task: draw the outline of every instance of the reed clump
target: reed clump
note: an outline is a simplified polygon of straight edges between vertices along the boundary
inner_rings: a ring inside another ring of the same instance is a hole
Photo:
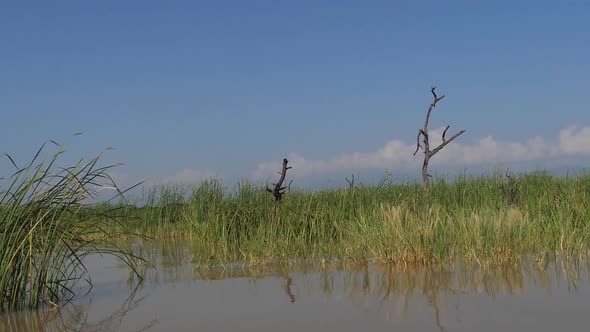
[[[7,154],[3,161],[14,166],[16,170],[13,175],[1,181],[0,194],[0,310],[20,309],[42,305],[57,305],[72,298],[75,294],[72,286],[82,278],[89,280],[85,274],[84,257],[97,253],[118,256],[133,269],[135,257],[112,241],[114,235],[106,229],[114,229],[117,222],[115,210],[96,207],[86,202],[102,190],[113,190],[115,198],[121,195],[107,172],[116,165],[100,166],[101,154],[88,161],[81,161],[71,166],[62,167],[63,145],[53,152],[44,144],[29,163],[19,168]]]
[[[590,176],[558,177],[541,172],[520,175],[517,191],[506,192],[507,180],[500,176],[470,177],[464,176],[451,181],[435,180],[426,192],[420,183],[383,184],[371,187],[359,186],[353,188],[307,191],[290,191],[274,211],[274,202],[263,187],[244,181],[232,190],[227,188],[218,180],[213,179],[191,188],[164,186],[153,188],[145,205],[133,209],[123,223],[135,232],[157,238],[186,237],[195,243],[195,261],[213,263],[244,261],[253,264],[292,259],[334,258],[358,261],[378,260],[401,264],[431,264],[460,259],[465,262],[486,265],[516,262],[522,255],[557,255],[566,256],[587,255],[590,244],[590,210],[587,205],[590,194]]]

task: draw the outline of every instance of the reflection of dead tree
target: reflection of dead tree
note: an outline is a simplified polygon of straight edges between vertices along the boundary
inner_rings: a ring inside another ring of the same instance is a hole
[[[363,288],[364,294],[366,294],[370,293],[370,277],[368,264],[364,266],[363,273]]]
[[[446,127],[442,135],[442,143],[437,147],[431,150],[430,147],[430,139],[428,129],[429,120],[432,110],[436,107],[437,103],[445,97],[445,95],[438,97],[435,91],[436,87],[432,87],[431,90],[434,99],[427,111],[424,127],[425,128],[419,129],[416,140],[417,142],[416,150],[414,153],[414,157],[421,147],[424,151],[424,158],[422,170],[422,175],[425,189],[428,189],[429,183],[428,164],[431,158],[449,143],[465,132],[465,130],[462,130],[454,135],[450,138],[446,140],[446,134],[450,126]],[[423,147],[420,143],[420,137],[423,136]]]
[[[287,276],[285,286],[285,291],[290,299],[291,304],[292,303],[295,303],[296,301],[295,295],[293,294],[292,289],[292,278]]]
[[[444,325],[443,327],[440,318],[440,311],[438,303],[438,290],[434,289],[430,289],[425,292],[425,296],[427,297],[429,303],[433,308],[434,313],[433,311],[436,326],[438,327],[439,331],[444,332],[445,330]]]
[[[273,194],[276,202],[281,201],[282,198],[285,193],[287,186],[283,186],[283,183],[285,179],[287,170],[293,168],[287,166],[288,162],[288,160],[283,158],[282,169],[280,173],[279,172],[280,176],[279,180],[277,183],[273,183],[273,189],[267,187],[266,190],[267,191]]]

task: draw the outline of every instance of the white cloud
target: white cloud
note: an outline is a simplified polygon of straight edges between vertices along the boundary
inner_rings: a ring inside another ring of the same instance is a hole
[[[575,155],[579,154],[586,155],[590,149],[590,127],[585,127],[578,130],[574,127],[570,127],[561,131],[559,137],[560,148],[565,154],[570,155]]]
[[[590,156],[590,127],[577,128],[570,127],[560,131],[556,141],[550,142],[539,136],[531,138],[523,142],[517,142],[499,141],[490,136],[481,139],[473,144],[463,144],[460,140],[465,138],[465,134],[445,147],[432,159],[432,163],[450,165],[482,165],[492,163],[534,161],[563,157],[577,157]],[[298,176],[303,176],[323,173],[336,170],[381,168],[386,169],[404,169],[419,166],[422,159],[422,153],[412,155],[416,147],[415,143],[405,143],[399,140],[392,140],[376,151],[370,152],[354,152],[323,160],[309,160],[298,154],[291,153],[288,157],[290,164],[296,171]],[[254,177],[259,179],[267,177],[280,169],[280,161],[275,162],[265,162],[258,165],[254,172]],[[430,135],[432,139],[431,146],[436,146],[440,145],[443,128],[432,130]]]

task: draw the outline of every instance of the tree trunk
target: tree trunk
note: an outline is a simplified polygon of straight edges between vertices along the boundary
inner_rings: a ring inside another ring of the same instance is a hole
[[[428,168],[428,164],[430,157],[427,155],[429,154],[425,154],[422,170],[422,175],[424,187],[427,191],[429,187],[429,179]]]

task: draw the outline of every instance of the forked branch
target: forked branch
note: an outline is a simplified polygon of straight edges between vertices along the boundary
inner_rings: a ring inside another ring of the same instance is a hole
[[[447,145],[465,132],[465,130],[460,131],[447,140],[446,135],[450,127],[450,125],[445,128],[442,135],[442,141],[440,145],[431,150],[430,147],[430,139],[428,129],[428,127],[432,110],[437,106],[438,102],[445,98],[445,94],[439,97],[436,93],[436,87],[431,87],[431,92],[433,96],[433,101],[430,105],[427,111],[424,127],[418,130],[416,141],[416,149],[413,155],[415,156],[418,151],[422,149],[424,153],[424,159],[422,171],[422,175],[425,188],[428,189],[430,176],[428,173],[428,164],[431,157],[432,157]],[[420,144],[420,140],[422,137],[422,144]]]
[[[345,177],[345,181],[348,183],[349,187],[349,189],[354,189],[355,187],[355,177],[353,173],[350,180],[349,178],[348,180],[348,177]]]

